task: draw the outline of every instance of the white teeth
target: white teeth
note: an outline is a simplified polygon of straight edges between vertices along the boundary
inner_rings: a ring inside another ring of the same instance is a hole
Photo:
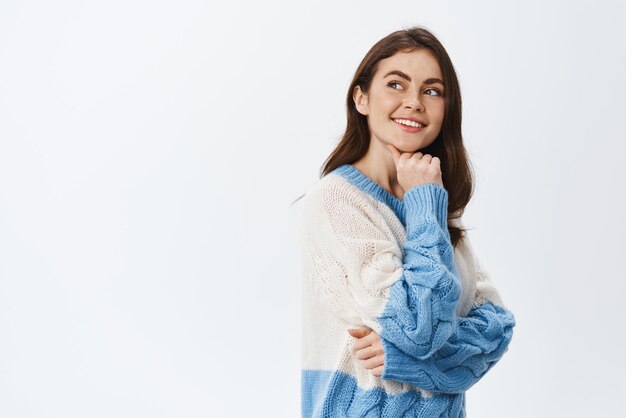
[[[403,119],[394,119],[395,122],[406,125],[414,127],[423,127],[423,125],[422,125],[417,122],[409,120]]]

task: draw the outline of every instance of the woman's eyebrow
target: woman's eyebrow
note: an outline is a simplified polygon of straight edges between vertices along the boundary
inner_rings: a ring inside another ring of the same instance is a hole
[[[388,77],[392,75],[396,75],[400,77],[405,79],[410,82],[412,80],[411,77],[401,71],[397,70],[392,70],[383,77],[384,78]],[[425,80],[424,80],[423,84],[432,84],[439,83],[443,85],[445,85],[443,81],[439,78],[433,77],[434,78],[429,78]]]

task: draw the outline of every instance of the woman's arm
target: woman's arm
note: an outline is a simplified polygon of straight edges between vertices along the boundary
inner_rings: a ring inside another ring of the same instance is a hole
[[[426,360],[417,359],[400,350],[391,343],[381,338],[373,332],[365,338],[361,338],[355,343],[355,347],[363,349],[357,353],[363,361],[366,368],[372,369],[372,373],[386,380],[393,380],[411,384],[427,390],[438,392],[455,393],[464,392],[484,376],[488,370],[496,364],[507,350],[512,337],[515,320],[513,314],[503,306],[501,299],[489,276],[475,256],[472,248],[466,235],[462,243],[465,247],[465,256],[469,258],[468,265],[472,267],[470,279],[475,281],[477,290],[472,308],[465,317],[459,317],[459,328],[444,345],[430,358]],[[376,358],[368,358],[373,350],[379,353]]]
[[[457,393],[464,392],[481,379],[502,357],[507,350],[512,337],[515,320],[513,314],[505,308],[487,301],[480,306],[472,308],[466,317],[459,317],[459,328],[444,345],[429,359],[418,359],[400,350],[392,343],[383,338],[380,339],[384,350],[384,364],[381,379],[398,381],[411,384],[424,389],[436,392]]]
[[[405,192],[404,199],[407,215],[407,239],[401,249],[386,219],[361,192],[345,181],[334,179],[311,191],[304,209],[304,246],[308,272],[329,304],[350,327],[369,326],[397,348],[419,359],[428,359],[446,343],[456,330],[458,323],[455,311],[460,294],[460,282],[453,260],[453,252],[445,220],[447,216],[447,191],[437,184],[423,184]]]

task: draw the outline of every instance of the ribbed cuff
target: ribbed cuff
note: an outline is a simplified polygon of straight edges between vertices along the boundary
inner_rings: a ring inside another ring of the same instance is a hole
[[[403,199],[405,203],[407,229],[412,229],[412,226],[420,225],[425,221],[430,221],[434,217],[441,227],[446,231],[447,229],[448,194],[444,187],[433,183],[422,184],[424,185],[415,186],[404,193]]]
[[[418,386],[424,385],[424,381],[430,381],[428,377],[417,365],[418,359],[413,358],[400,350],[393,344],[381,337],[381,341],[384,351],[384,364],[383,373],[380,379],[398,381],[412,384]]]

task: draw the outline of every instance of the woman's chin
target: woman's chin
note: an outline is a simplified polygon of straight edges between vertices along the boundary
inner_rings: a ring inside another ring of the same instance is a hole
[[[419,151],[421,150],[414,145],[412,144],[403,143],[399,143],[401,144],[393,144],[400,152],[407,153],[414,153]]]

